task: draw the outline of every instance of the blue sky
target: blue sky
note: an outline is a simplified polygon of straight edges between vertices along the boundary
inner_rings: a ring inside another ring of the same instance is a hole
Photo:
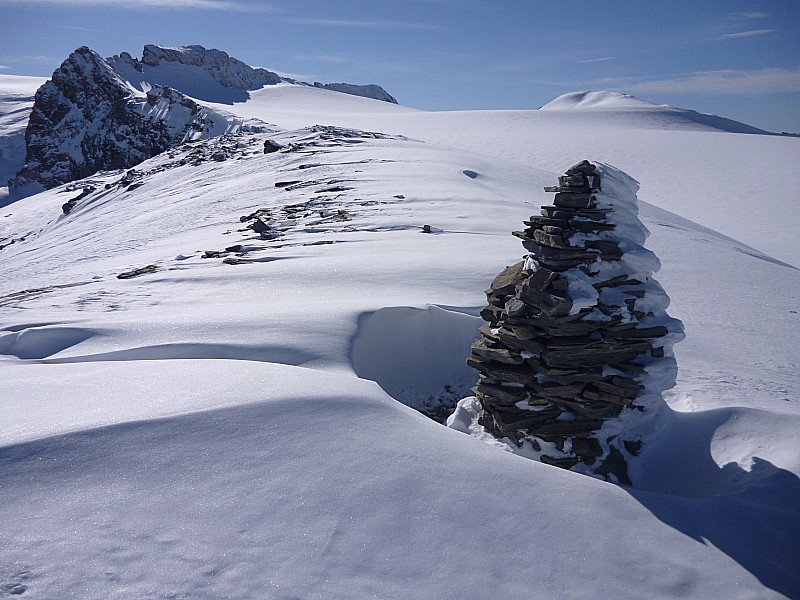
[[[403,104],[429,110],[536,108],[564,92],[603,89],[625,92],[650,101],[710,112],[774,131],[800,131],[800,0],[751,1],[610,1],[359,0],[0,0],[0,74],[49,75],[72,50],[86,44],[106,57],[126,50],[138,58],[145,43],[168,45],[198,44],[223,50],[253,66],[262,66],[306,81],[379,83]]]

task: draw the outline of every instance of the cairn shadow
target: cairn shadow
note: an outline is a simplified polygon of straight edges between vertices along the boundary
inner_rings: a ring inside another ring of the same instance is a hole
[[[790,598],[800,598],[800,478],[790,471],[777,467],[767,460],[754,456],[748,470],[735,461],[719,466],[712,456],[712,444],[715,432],[722,426],[728,427],[742,417],[757,418],[759,412],[746,409],[718,409],[696,413],[672,413],[650,457],[643,455],[643,478],[636,488],[626,487],[627,492],[663,523],[703,544],[713,546],[736,562],[758,579],[763,585]],[[662,471],[656,476],[646,476],[660,466]]]

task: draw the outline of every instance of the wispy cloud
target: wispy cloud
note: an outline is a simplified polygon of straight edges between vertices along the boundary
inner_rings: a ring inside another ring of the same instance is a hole
[[[342,27],[372,29],[435,29],[433,25],[424,23],[392,20],[360,20],[338,19],[310,18],[287,18],[282,20],[289,23],[304,25],[332,27]]]
[[[582,60],[576,61],[577,64],[589,64],[609,61],[617,59],[614,57],[608,56],[610,57],[604,57]]]
[[[0,4],[51,5],[65,6],[64,5],[129,9],[152,9],[156,8],[173,9],[190,9],[247,12],[277,12],[275,8],[260,2],[252,3],[236,0],[0,0]]]
[[[731,13],[727,15],[728,18],[734,20],[745,20],[766,18],[770,15],[766,12],[754,11],[746,11],[744,12],[739,12]]]
[[[676,77],[628,84],[624,86],[625,91],[655,93],[702,94],[749,95],[762,95],[789,92],[800,92],[800,67],[792,69],[780,68],[769,68],[753,71],[722,70],[698,72]]]
[[[61,59],[55,57],[39,55],[25,55],[11,56],[8,55],[0,57],[4,62],[13,64],[24,63],[47,63],[60,62]]]
[[[74,30],[106,34],[110,34],[110,32],[102,30],[95,29],[77,26],[65,25],[55,25],[58,27]]]
[[[760,29],[758,30],[753,30],[720,35],[718,39],[734,39],[752,37],[763,35],[779,31],[775,29]]]
[[[0,70],[8,69],[11,68],[5,65],[0,65]]]

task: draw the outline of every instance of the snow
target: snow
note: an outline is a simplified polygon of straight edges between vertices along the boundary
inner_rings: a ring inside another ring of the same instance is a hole
[[[797,356],[800,283],[797,211],[791,209],[797,183],[797,139],[671,127],[667,121],[608,110],[426,112],[303,86],[280,84],[252,92],[248,101],[219,106],[241,119],[257,118],[285,129],[192,142],[136,166],[139,185],[125,185],[123,172],[107,172],[17,201],[0,211],[0,598],[20,591],[28,598],[585,598],[775,598],[800,596],[797,541],[800,536],[800,380]],[[492,278],[526,252],[510,233],[551,199],[543,191],[564,169],[584,158],[617,167],[639,181],[639,216],[651,234],[646,243],[662,263],[657,279],[671,299],[670,314],[683,322],[687,338],[676,346],[677,386],[664,394],[669,406],[632,470],[636,488],[624,488],[513,455],[500,441],[466,435],[474,406],[461,406],[461,432],[446,428],[414,410],[471,384],[463,362]],[[262,239],[239,220],[259,209],[279,237]],[[90,183],[96,188],[64,216],[60,207]],[[310,127],[316,123],[358,127],[384,136]],[[152,263],[158,270],[129,280],[115,275]],[[263,154],[264,140],[272,139],[288,150]]]
[[[40,77],[6,75],[0,74],[0,203],[5,195],[6,183],[23,166],[25,158],[25,144],[24,135],[28,117],[32,108],[35,92],[47,79]]]
[[[564,94],[542,106],[540,110],[604,110],[651,109],[658,107],[654,104],[640,100],[630,95],[616,92],[602,91],[584,91]],[[661,105],[661,107],[672,108],[668,105]]]

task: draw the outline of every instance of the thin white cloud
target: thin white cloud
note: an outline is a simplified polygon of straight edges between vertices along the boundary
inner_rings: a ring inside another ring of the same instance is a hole
[[[608,56],[610,57],[604,57],[582,60],[576,61],[577,64],[589,64],[609,61],[617,59],[614,57]]]
[[[316,26],[337,27],[363,28],[368,29],[435,29],[433,25],[415,22],[388,20],[360,20],[338,19],[310,18],[288,18],[283,21],[295,24]]]
[[[733,33],[721,35],[718,39],[734,39],[752,37],[763,35],[779,31],[775,29],[760,29],[758,30],[753,30]]]
[[[251,3],[234,0],[0,0],[0,4],[53,5],[65,5],[129,9],[151,9],[155,8],[174,9],[190,9],[233,11],[242,12],[277,12],[274,7],[260,3]]]
[[[727,15],[729,19],[740,20],[758,19],[765,18],[769,16],[769,14],[765,12],[755,11],[746,11],[744,12],[738,12]]]
[[[92,32],[97,33],[110,34],[110,32],[102,30],[88,28],[76,26],[66,25],[55,25],[58,27],[75,30],[81,31]]]
[[[800,92],[800,67],[792,69],[780,68],[770,68],[754,71],[723,70],[699,72],[673,78],[633,83],[624,86],[626,91],[654,93],[703,94],[746,95],[763,95],[775,93]]]
[[[8,69],[11,67],[4,65],[0,65],[0,70]]]
[[[21,63],[47,63],[60,62],[61,58],[39,55],[24,55],[14,56],[6,55],[1,57],[3,61],[14,64]]]

